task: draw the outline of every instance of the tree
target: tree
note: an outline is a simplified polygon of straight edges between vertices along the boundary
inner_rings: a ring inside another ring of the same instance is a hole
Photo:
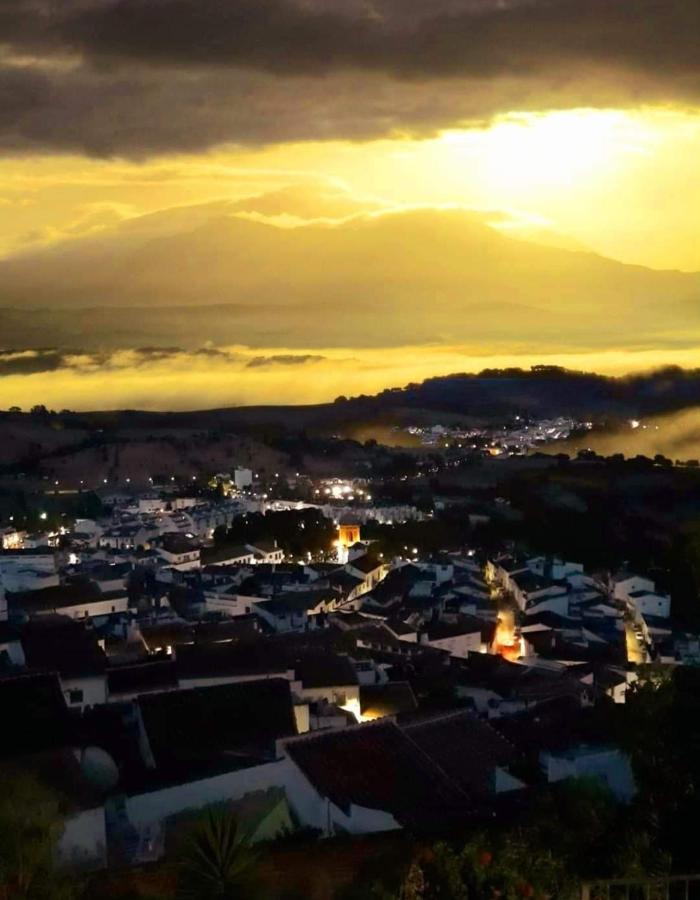
[[[178,895],[185,900],[231,900],[250,897],[249,888],[253,876],[256,859],[239,827],[237,820],[229,812],[220,810],[209,810],[192,828],[185,838],[178,865],[179,875]]]
[[[0,900],[68,900],[77,894],[77,883],[64,873],[56,871],[54,864],[55,849],[63,827],[59,800],[55,794],[43,786],[37,779],[23,771],[15,771],[7,764],[0,772]]]

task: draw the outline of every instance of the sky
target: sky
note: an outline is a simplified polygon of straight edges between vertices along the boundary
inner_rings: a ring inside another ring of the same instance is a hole
[[[501,234],[659,270],[700,271],[700,57],[697,52],[700,5],[692,0],[292,0],[4,0],[0,6],[0,259],[62,251],[65,245],[104,236],[143,215],[255,197],[278,198],[235,213],[285,228],[388,210],[455,207],[477,211]],[[610,337],[604,349],[561,344],[460,346],[450,338],[418,347],[415,341],[386,355],[353,346],[324,348],[318,335],[293,353],[323,357],[293,365],[247,366],[248,359],[290,355],[279,345],[226,343],[226,353],[247,371],[231,386],[221,380],[221,359],[172,357],[133,364],[134,339],[118,357],[93,356],[83,366],[84,330],[71,342],[75,357],[58,367],[63,376],[50,383],[42,372],[0,373],[0,404],[43,402],[58,406],[130,403],[152,407],[220,402],[311,402],[501,360],[570,362],[605,371],[624,371],[667,361],[700,366],[692,340],[681,341],[676,348],[645,335],[633,349]],[[53,345],[49,331],[9,351],[30,351]],[[183,364],[191,374],[191,391],[173,392],[166,382],[180,379]]]

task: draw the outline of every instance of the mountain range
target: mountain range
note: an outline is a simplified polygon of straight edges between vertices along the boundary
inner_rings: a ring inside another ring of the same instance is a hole
[[[248,200],[177,208],[128,220],[114,227],[47,247],[33,249],[0,261],[0,325],[4,347],[67,346],[82,348],[158,345],[200,346],[205,342],[294,347],[370,347],[455,343],[492,352],[511,352],[526,344],[530,353],[582,349],[692,345],[700,333],[700,275],[625,265],[588,251],[554,246],[550,235],[541,244],[513,237],[489,224],[489,215],[461,209],[421,208],[379,211],[342,197],[315,198],[281,191]]]

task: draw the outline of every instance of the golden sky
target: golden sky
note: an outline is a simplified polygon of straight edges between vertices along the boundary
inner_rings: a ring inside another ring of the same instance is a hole
[[[650,108],[638,111],[578,109],[545,113],[506,113],[484,128],[451,129],[424,140],[402,137],[362,142],[338,141],[285,143],[251,149],[219,148],[195,154],[161,155],[140,162],[57,154],[0,159],[0,251],[4,254],[92,232],[123,220],[170,207],[241,198],[291,185],[325,185],[341,187],[359,200],[385,206],[453,204],[514,214],[523,226],[509,225],[511,234],[551,231],[616,260],[658,268],[700,270],[700,232],[697,213],[700,200],[700,111]]]
[[[579,261],[584,252],[648,269],[700,273],[700,64],[697,51],[700,6],[687,0],[233,0],[6,0],[0,6],[0,329],[0,403],[164,407],[242,402],[315,401],[484,365],[553,362],[618,373],[671,362],[700,366],[700,277],[638,272]],[[191,335],[186,322],[170,332],[144,313],[109,317],[111,307],[166,305],[238,304],[244,311],[217,329],[217,315],[204,312]],[[576,252],[577,259],[500,246],[479,230],[485,224],[503,236]],[[262,223],[276,234],[234,231],[232,219]],[[137,347],[169,346],[161,357],[129,357]],[[13,352],[53,347],[59,355],[15,358]],[[279,229],[298,228],[299,242],[281,241]],[[89,306],[96,314],[61,314],[59,309]],[[450,219],[447,210],[468,211],[474,218]],[[34,306],[58,313],[34,316]]]

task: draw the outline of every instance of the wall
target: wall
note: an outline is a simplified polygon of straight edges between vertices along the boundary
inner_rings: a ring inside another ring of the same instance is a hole
[[[211,591],[204,591],[204,597],[205,607],[207,612],[218,612],[230,617],[236,617],[250,614],[253,609],[254,602],[264,602],[266,601],[244,595],[222,594]]]
[[[525,615],[534,615],[545,611],[549,611],[565,617],[569,614],[570,599],[568,594],[560,594],[558,595],[546,596],[532,600],[525,610]]]
[[[339,686],[331,686],[308,688],[303,688],[298,692],[301,698],[309,702],[326,700],[341,706],[356,702],[359,707],[360,685],[341,685]]]
[[[637,791],[628,757],[619,750],[604,748],[598,751],[583,751],[580,755],[561,756],[541,754],[541,762],[550,783],[573,777],[594,777],[605,783],[620,802],[629,803]]]
[[[73,618],[80,619],[89,617],[94,618],[110,615],[114,613],[126,613],[128,610],[128,598],[125,593],[122,597],[113,598],[109,598],[105,600],[96,600],[88,602],[60,608],[56,612]]]
[[[622,582],[613,585],[613,597],[622,600],[627,600],[630,593],[640,590],[646,590],[653,593],[655,590],[655,583],[650,579],[640,576],[634,575]]]
[[[671,610],[671,598],[668,596],[650,593],[640,597],[634,597],[630,599],[639,614],[646,615],[657,616],[663,618],[669,618]]]
[[[68,706],[74,709],[83,708],[107,703],[107,680],[105,675],[77,678],[60,678],[61,686]],[[83,693],[82,701],[75,703],[71,703],[68,692],[80,689]]]
[[[107,864],[105,815],[103,806],[83,811],[66,819],[63,832],[57,844],[57,857],[60,864],[74,866],[82,868],[104,868]]]

